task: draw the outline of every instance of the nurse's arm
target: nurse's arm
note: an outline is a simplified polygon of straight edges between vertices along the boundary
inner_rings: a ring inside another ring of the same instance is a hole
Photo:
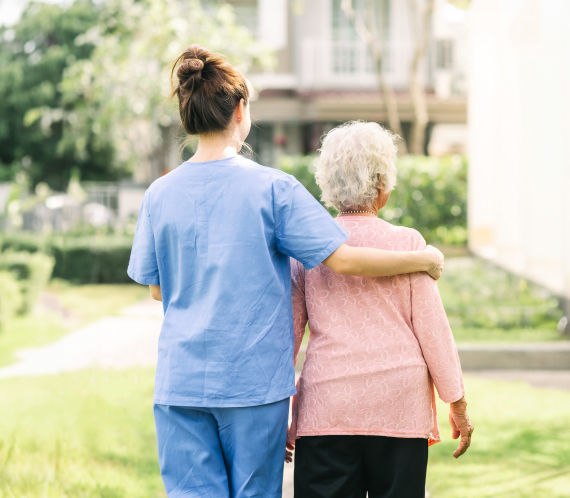
[[[436,280],[440,277],[443,266],[443,254],[435,248],[429,245],[427,250],[417,251],[392,251],[361,247],[355,247],[343,244],[322,262],[336,273],[343,275],[370,277],[377,277],[388,276],[425,271]]]
[[[150,292],[152,299],[159,301],[162,301],[162,298],[160,285],[150,285]]]

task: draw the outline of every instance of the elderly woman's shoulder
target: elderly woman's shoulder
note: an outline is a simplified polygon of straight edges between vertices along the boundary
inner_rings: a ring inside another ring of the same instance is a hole
[[[384,222],[390,226],[392,231],[397,237],[399,242],[409,247],[409,250],[421,250],[425,248],[427,244],[420,232],[412,228],[401,226],[397,226]]]

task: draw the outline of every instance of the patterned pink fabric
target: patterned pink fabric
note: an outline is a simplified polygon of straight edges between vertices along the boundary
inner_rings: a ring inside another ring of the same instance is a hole
[[[310,335],[304,366],[297,386],[298,392],[293,401],[293,416],[288,440],[311,435],[379,435],[395,437],[426,438],[433,444],[439,440],[433,383],[444,403],[456,401],[464,395],[462,374],[455,344],[435,281],[425,273],[377,278],[339,276],[322,264],[307,272],[297,260],[292,263],[292,292],[295,334],[295,362],[308,319]],[[349,216],[336,219],[350,234],[348,245],[393,250],[420,250],[426,247],[423,237],[413,229],[397,227],[377,218],[362,216]]]

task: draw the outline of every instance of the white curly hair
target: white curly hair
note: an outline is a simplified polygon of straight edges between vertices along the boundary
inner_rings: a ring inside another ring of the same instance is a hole
[[[358,207],[371,207],[378,195],[378,187],[385,192],[390,192],[396,184],[396,165],[397,149],[396,142],[398,137],[375,122],[352,121],[332,129],[324,137],[316,170],[316,181],[322,192],[321,200],[328,206],[333,207],[340,211]]]

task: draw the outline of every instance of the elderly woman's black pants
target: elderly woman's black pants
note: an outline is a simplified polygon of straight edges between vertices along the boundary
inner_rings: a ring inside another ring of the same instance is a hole
[[[369,498],[424,498],[426,474],[428,458],[428,439],[357,435],[304,436],[296,441],[295,453],[294,498],[366,498],[367,494]]]

